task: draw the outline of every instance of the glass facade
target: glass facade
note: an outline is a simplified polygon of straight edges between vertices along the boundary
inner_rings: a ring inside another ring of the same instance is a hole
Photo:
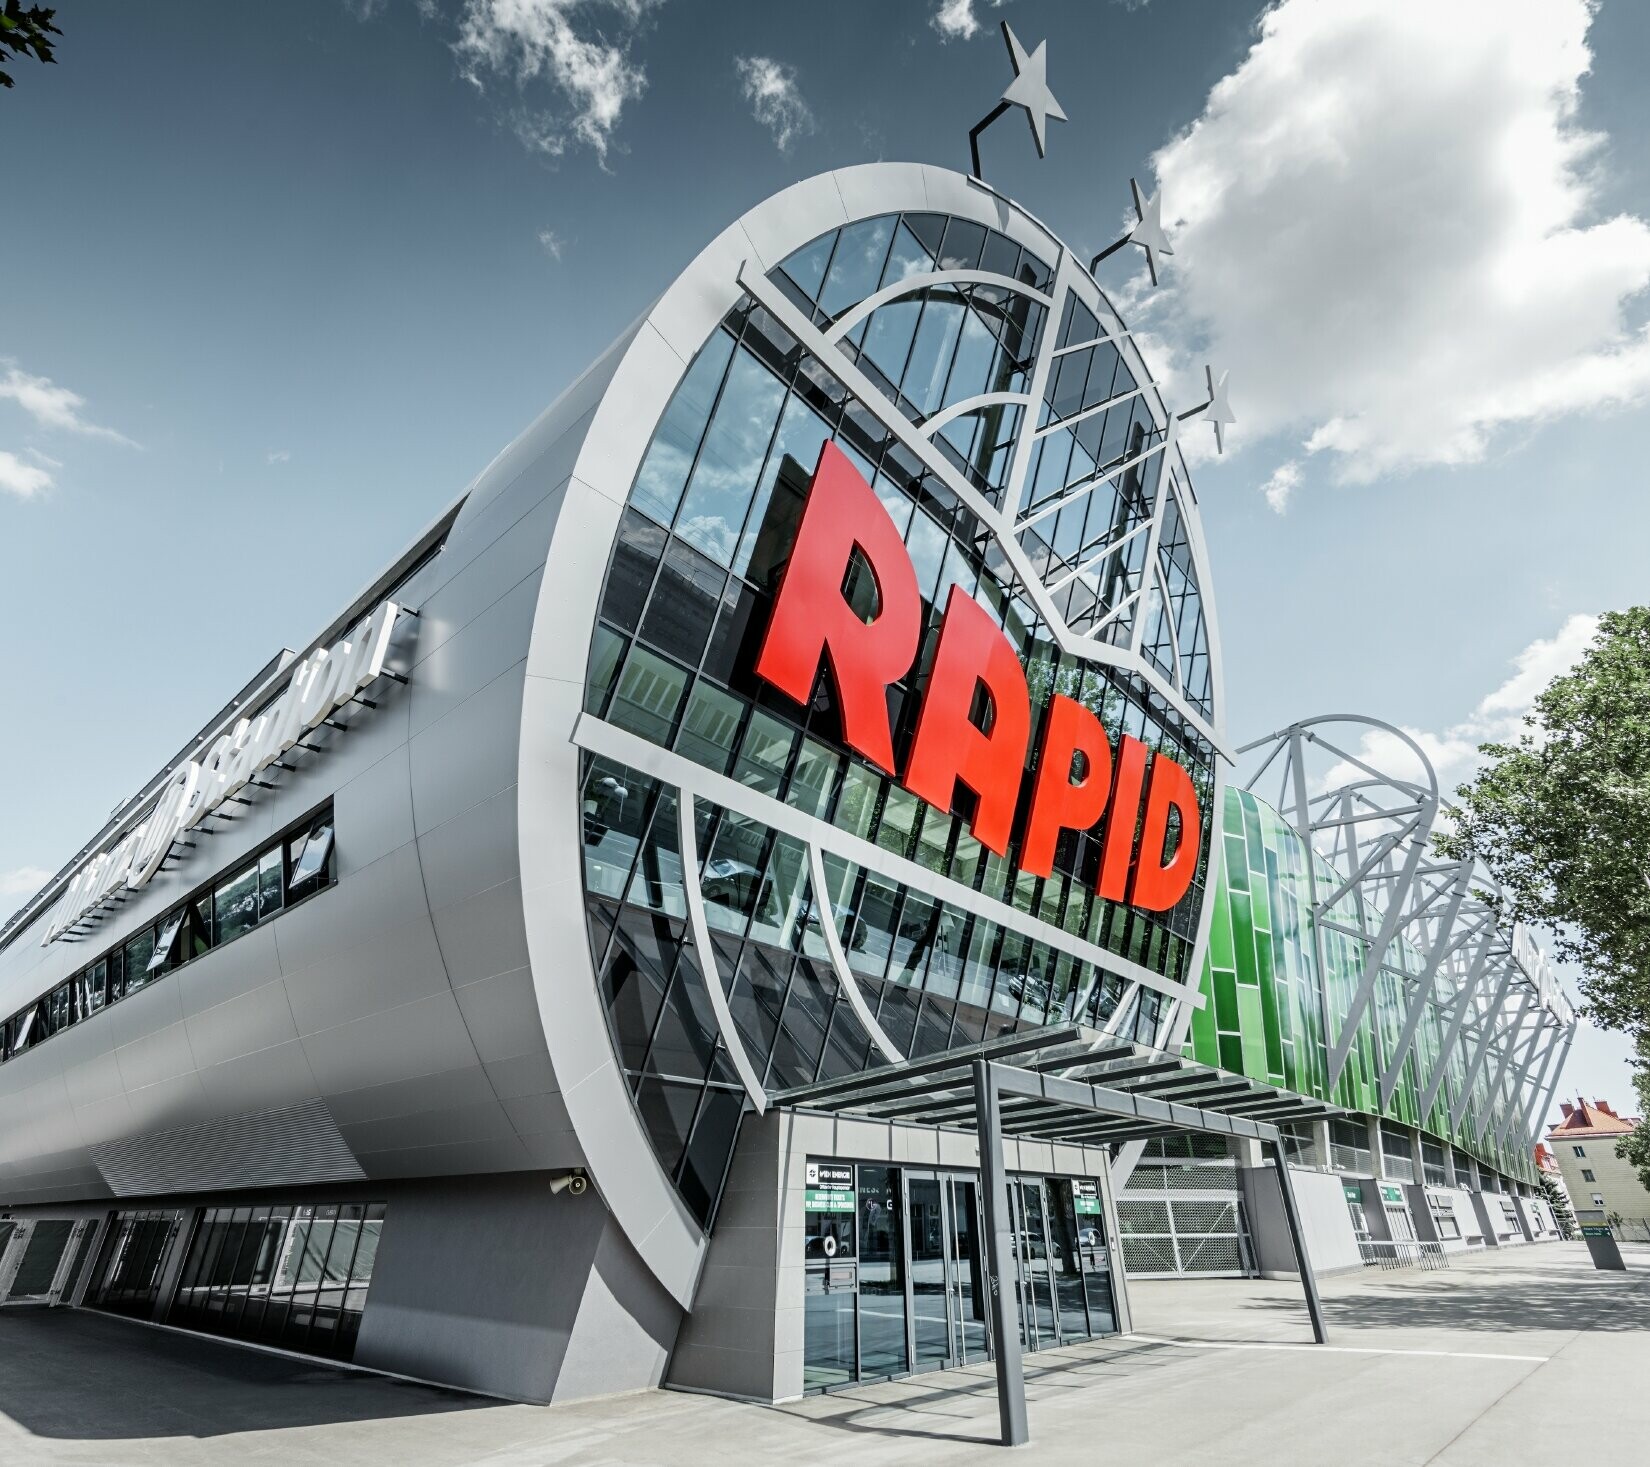
[[[809,1160],[810,1184],[805,1193],[804,1388],[813,1390],[983,1361],[991,1357],[989,1306],[982,1260],[983,1209],[976,1174]],[[1098,1181],[1090,1178],[1012,1176],[1005,1203],[1015,1242],[1015,1276],[1022,1345],[1029,1350],[1046,1349],[1116,1331],[1111,1264]]]
[[[888,691],[897,754],[908,748],[947,593],[957,585],[992,614],[1024,661],[1036,725],[1055,691],[1087,704],[1113,738],[1127,733],[1186,767],[1206,811],[1213,782],[1213,750],[1192,724],[1144,678],[1064,652],[989,526],[891,430],[892,415],[924,427],[956,475],[997,506],[1021,435],[1039,432],[1026,489],[1038,518],[1016,533],[1068,628],[1114,642],[1129,637],[1136,613],[1153,620],[1141,652],[1206,715],[1210,708],[1208,640],[1186,526],[1171,501],[1149,567],[1147,525],[1165,457],[1143,393],[1091,311],[1074,298],[1051,325],[1049,265],[999,232],[937,214],[900,214],[855,222],[796,251],[769,278],[868,377],[875,400],[861,401],[766,310],[743,298],[693,360],[659,423],[633,485],[607,575],[588,669],[587,713],[953,881],[986,899],[964,910],[827,855],[824,893],[813,891],[805,845],[738,810],[698,802],[692,813],[716,975],[687,941],[677,788],[607,758],[585,756],[582,813],[590,937],[615,1049],[658,1157],[701,1222],[711,1217],[742,1109],[742,1091],[705,984],[721,982],[742,1048],[770,1091],[878,1064],[881,1055],[839,985],[819,922],[827,901],[853,976],[885,1036],[903,1055],[918,1056],[1044,1024],[1077,1020],[1157,1044],[1166,1030],[1169,996],[1147,985],[1132,991],[1119,975],[986,915],[994,909],[1036,919],[1174,982],[1189,982],[1208,845],[1189,893],[1170,911],[1148,913],[1095,895],[1104,827],[1062,835],[1048,879],[1021,874],[1015,845],[999,858],[974,841],[961,817],[924,804],[846,747],[829,677],[802,708],[760,685],[752,667],[823,443],[834,442],[863,474],[905,538],[924,602],[924,645],[911,676]],[[1037,415],[1000,398],[1029,391],[1030,364],[1044,348],[1057,351]],[[901,282],[949,270],[984,271],[993,278],[901,289]],[[849,595],[872,595],[862,576]]]
[[[257,1205],[205,1209],[197,1222],[166,1322],[180,1327],[264,1343],[299,1352],[347,1360],[352,1357],[386,1214],[383,1202],[315,1205]]]
[[[111,1216],[93,1278],[87,1287],[86,1306],[141,1319],[151,1319],[158,1300],[162,1268],[181,1227],[184,1214],[175,1210],[120,1211]]]
[[[225,876],[218,877],[155,922],[104,953],[72,977],[0,1025],[0,1063],[20,1054],[115,1002],[154,983],[187,962],[233,940],[329,886],[336,878],[333,817],[330,805],[311,815]]]
[[[1333,892],[1342,881],[1278,812],[1248,791],[1230,787],[1225,792],[1221,859],[1212,891],[1213,914],[1202,988],[1208,1003],[1193,1014],[1186,1052],[1200,1061],[1390,1122],[1381,1132],[1385,1176],[1415,1180],[1405,1127],[1414,1127],[1432,1138],[1517,1181],[1535,1182],[1534,1160],[1512,1140],[1501,1146],[1480,1139],[1505,1119],[1506,1096],[1491,1100],[1492,1066],[1479,1066],[1458,1127],[1450,1128],[1447,1117],[1464,1088],[1470,1050],[1464,1037],[1446,1057],[1443,1082],[1427,1115],[1419,1114],[1419,1100],[1450,1023],[1447,1006],[1429,997],[1419,1022],[1415,1044],[1387,1106],[1380,1105],[1380,1076],[1401,1035],[1406,999],[1398,974],[1384,971],[1359,1026],[1344,1070],[1332,1093],[1327,1083],[1326,1008],[1338,1034],[1363,969],[1364,945],[1349,933],[1362,929],[1350,895],[1334,908],[1315,934],[1306,862],[1316,861],[1318,890]],[[1332,1123],[1332,1159],[1336,1168],[1374,1175],[1369,1130],[1360,1120]],[[1399,939],[1390,959],[1416,975],[1423,969],[1422,956]]]

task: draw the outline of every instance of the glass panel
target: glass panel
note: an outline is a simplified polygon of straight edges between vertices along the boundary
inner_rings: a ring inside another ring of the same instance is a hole
[[[155,943],[145,966],[145,972],[152,976],[164,965],[170,956],[187,912],[179,911],[166,920],[160,929],[160,935]]]
[[[963,1363],[986,1358],[989,1340],[988,1304],[980,1253],[980,1218],[978,1184],[971,1178],[952,1178],[949,1185],[953,1302],[958,1352]]]
[[[875,291],[888,253],[894,220],[890,216],[853,223],[841,231],[819,301],[820,308],[829,317],[834,318]]]
[[[674,516],[734,345],[731,335],[719,330],[699,353],[676,392],[640,470],[631,501],[662,524],[669,524]]]
[[[666,551],[639,634],[654,646],[690,666],[697,666],[705,649],[720,602],[727,572],[710,560],[679,541],[673,540]]]
[[[228,942],[250,930],[258,921],[259,870],[253,865],[217,888],[212,899],[214,934],[216,943]]]
[[[726,774],[745,706],[738,700],[702,679],[695,684],[676,742],[677,751],[718,773]]]
[[[911,1177],[908,1182],[908,1215],[910,1228],[912,1311],[914,1341],[913,1370],[941,1368],[953,1363],[948,1315],[947,1222],[944,1213],[941,1182],[936,1177]]]
[[[731,565],[785,395],[784,385],[753,355],[742,348],[736,355],[677,517],[675,532],[723,566]]]
[[[907,1370],[904,1246],[900,1215],[900,1174],[898,1168],[862,1166],[857,1168],[860,1269],[860,1375],[863,1379],[902,1373]]]
[[[330,815],[318,820],[306,837],[294,842],[292,852],[292,873],[288,886],[289,894],[296,895],[305,885],[318,886],[324,878],[333,843],[333,825]]]
[[[1086,1337],[1090,1332],[1087,1317],[1079,1228],[1072,1183],[1068,1179],[1050,1178],[1048,1184],[1049,1261],[1061,1339],[1068,1342]]]
[[[681,704],[687,677],[684,669],[637,645],[628,657],[609,711],[610,721],[667,748],[677,712]]]
[[[811,1210],[806,1214],[807,1246],[804,1299],[804,1389],[811,1390],[847,1383],[857,1377],[856,1344],[856,1310],[858,1275],[853,1255],[854,1214],[821,1213]]]
[[[263,854],[259,862],[257,872],[257,921],[265,920],[280,910],[283,904],[282,851],[277,847]]]
[[[1048,1348],[1058,1340],[1052,1297],[1048,1239],[1041,1187],[1038,1182],[1010,1182],[1017,1209],[1017,1251],[1023,1289],[1027,1307],[1021,1323],[1022,1337],[1030,1349]]]

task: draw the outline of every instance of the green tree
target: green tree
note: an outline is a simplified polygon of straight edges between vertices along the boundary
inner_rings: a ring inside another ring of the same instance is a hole
[[[55,8],[35,5],[24,10],[20,0],[5,0],[4,9],[0,11],[0,60],[10,60],[3,54],[8,51],[24,57],[31,55],[43,63],[55,64],[52,37],[62,34],[53,23]],[[10,89],[14,84],[12,76],[5,69],[0,69],[0,85]]]
[[[1635,1130],[1617,1143],[1616,1154],[1636,1168],[1641,1184],[1650,1192],[1650,1045],[1641,1039],[1639,1046],[1639,1055],[1633,1083],[1638,1096],[1640,1120]]]
[[[1487,762],[1479,774],[1460,789],[1456,831],[1439,843],[1454,855],[1475,848],[1509,895],[1515,916],[1553,932],[1557,957],[1580,965],[1582,994],[1595,1021],[1640,1039],[1650,1039],[1650,606],[1605,614],[1596,638],[1574,670],[1553,680],[1537,700],[1516,743],[1482,745]]]
[[[1605,614],[1596,638],[1574,670],[1553,680],[1534,704],[1525,732],[1514,743],[1483,745],[1487,763],[1474,780],[1458,789],[1457,829],[1439,843],[1453,855],[1476,849],[1511,899],[1514,915],[1553,932],[1557,957],[1580,965],[1580,990],[1593,1020],[1632,1036],[1639,1050],[1634,1080],[1644,1121],[1616,1148],[1650,1188],[1650,606]]]
[[[1569,1239],[1574,1235],[1575,1218],[1565,1194],[1556,1181],[1551,1175],[1544,1171],[1538,1174],[1538,1185],[1553,1214],[1562,1238]]]

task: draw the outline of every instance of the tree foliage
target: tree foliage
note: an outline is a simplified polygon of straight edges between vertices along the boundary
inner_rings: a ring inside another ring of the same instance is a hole
[[[1561,1237],[1568,1239],[1574,1235],[1575,1219],[1565,1193],[1554,1178],[1544,1171],[1538,1175],[1538,1183],[1542,1193],[1554,1215]]]
[[[1617,1143],[1616,1155],[1636,1168],[1641,1184],[1650,1192],[1650,1044],[1641,1039],[1633,1085],[1638,1095],[1640,1120],[1634,1131]]]
[[[26,57],[32,55],[42,63],[55,64],[51,37],[62,35],[54,24],[55,8],[35,5],[25,9],[20,0],[5,0],[4,8],[0,12],[0,60],[9,60],[4,53],[9,52]],[[5,69],[0,69],[0,85],[10,89],[14,84],[12,76]]]
[[[1499,880],[1517,917],[1553,932],[1556,956],[1581,966],[1580,989],[1594,1020],[1641,1040],[1650,1039],[1650,606],[1605,614],[1594,642],[1572,672],[1554,679],[1535,702],[1524,732],[1515,743],[1483,745],[1487,763],[1472,781],[1459,789],[1458,829],[1442,843],[1455,855],[1474,848]]]

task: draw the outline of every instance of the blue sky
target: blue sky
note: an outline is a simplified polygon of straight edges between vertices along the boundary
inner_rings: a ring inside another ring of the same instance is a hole
[[[1646,515],[1639,466],[1650,458],[1650,348],[1642,332],[1650,270],[1650,9],[1629,0],[1313,6],[957,0],[798,6],[717,0],[303,0],[284,6],[102,4],[64,6],[57,67],[20,66],[0,105],[8,184],[0,241],[10,280],[0,325],[0,666],[12,714],[0,727],[0,908],[19,903],[276,648],[301,645],[637,314],[726,221],[799,175],[883,157],[966,165],[966,133],[1010,79],[996,21],[1007,17],[1027,47],[1048,36],[1050,84],[1067,112],[1040,164],[1017,117],[986,135],[986,174],[1083,249],[1116,236],[1133,176],[1163,190],[1177,250],[1156,293],[1120,259],[1106,282],[1144,333],[1171,401],[1190,400],[1204,359],[1230,369],[1239,424],[1225,457],[1197,466],[1225,654],[1229,731],[1239,742],[1314,711],[1367,711],[1417,732],[1451,784],[1471,771],[1474,743],[1512,728],[1531,692],[1576,656],[1598,611],[1645,600]],[[1619,1044],[1584,1035],[1569,1082],[1627,1103]]]

